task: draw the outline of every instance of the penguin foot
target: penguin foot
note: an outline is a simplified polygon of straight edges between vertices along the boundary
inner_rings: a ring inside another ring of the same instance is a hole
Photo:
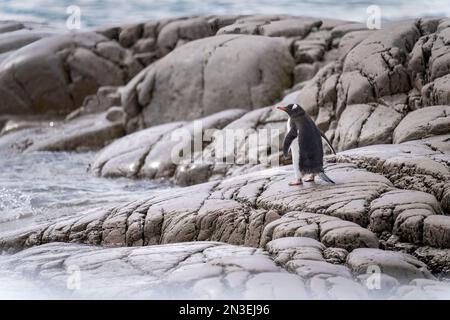
[[[307,182],[313,182],[314,180],[314,176],[315,178],[314,174],[310,174],[308,175],[307,175],[304,181]]]
[[[300,179],[296,179],[298,180],[294,180],[288,183],[290,184],[287,185],[292,186],[302,185],[302,180]]]

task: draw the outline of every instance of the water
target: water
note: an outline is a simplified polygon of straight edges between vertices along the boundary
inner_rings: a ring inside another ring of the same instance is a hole
[[[132,201],[147,196],[153,192],[164,189],[174,187],[167,183],[151,181],[124,179],[109,179],[96,177],[87,172],[88,165],[96,153],[65,153],[38,152],[18,155],[10,155],[0,154],[0,233],[24,228],[50,220],[87,213],[94,208],[103,207],[107,208],[116,204]],[[67,294],[50,288],[45,284],[33,281],[25,275],[2,268],[2,261],[4,257],[0,256],[0,299],[53,299],[70,298]]]
[[[83,214],[93,208],[104,207],[109,207],[121,202],[128,202],[148,195],[156,188],[160,189],[170,187],[167,183],[143,180],[119,179],[109,179],[96,177],[87,172],[88,165],[95,153],[61,153],[39,152],[16,155],[0,155],[0,232],[14,230],[43,222],[60,217]]]
[[[412,17],[427,16],[450,16],[450,2],[446,0],[352,0],[277,0],[182,0],[91,0],[0,0],[0,19],[33,20],[61,26],[65,25],[68,15],[66,11],[68,6],[73,5],[79,6],[81,10],[81,23],[84,28],[104,25],[117,24],[169,17],[202,14],[282,14],[303,15],[360,21],[367,21],[367,6],[376,5],[380,6],[383,19],[389,20]]]

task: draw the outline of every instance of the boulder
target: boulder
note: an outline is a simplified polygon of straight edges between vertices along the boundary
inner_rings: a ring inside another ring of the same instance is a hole
[[[58,115],[64,115],[79,107],[87,95],[95,93],[100,86],[109,85],[123,85],[141,69],[140,64],[133,58],[129,52],[116,43],[110,42],[110,47],[114,47],[118,54],[111,56],[112,49],[105,50],[101,49],[110,41],[106,37],[93,32],[58,35],[38,40],[14,52],[0,63],[0,92],[3,98],[0,104],[0,113],[4,114],[27,115],[33,114]]]
[[[450,129],[450,106],[433,106],[417,110],[410,113],[401,121],[395,129],[392,142],[397,143],[429,137],[431,136],[449,133]]]
[[[116,112],[115,116],[111,118],[111,111],[107,112],[82,116],[70,121],[25,121],[14,124],[14,122],[10,120],[11,126],[7,122],[0,140],[0,152],[10,152],[19,151],[23,152],[42,151],[77,151],[96,150],[101,148],[108,144],[115,139],[125,134],[125,115],[123,111]],[[20,126],[16,130],[14,126]]]
[[[269,105],[281,96],[283,90],[291,86],[292,71],[294,63],[287,44],[278,38],[255,36],[231,35],[222,35],[193,41],[176,49],[160,60],[146,68],[122,89],[122,106],[132,117],[142,111],[146,126],[182,120],[190,120],[231,108],[242,108],[249,109]]]
[[[412,256],[404,253],[398,252],[386,251],[379,249],[368,248],[355,249],[348,255],[346,263],[354,274],[366,274],[373,270],[378,269],[382,274],[386,274],[395,278],[401,283],[409,282],[411,280],[418,278],[432,279],[434,278],[424,263],[421,262]]]

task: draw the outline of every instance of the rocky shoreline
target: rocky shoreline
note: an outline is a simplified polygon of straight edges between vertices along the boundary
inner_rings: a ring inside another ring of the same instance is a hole
[[[98,151],[89,168],[90,174],[110,178],[167,179],[182,187],[154,193],[140,200],[48,222],[27,229],[0,233],[0,250],[10,254],[3,265],[64,289],[68,267],[76,263],[84,275],[82,296],[95,297],[95,287],[114,286],[111,297],[157,298],[161,289],[170,298],[189,298],[189,294],[205,298],[282,298],[287,299],[442,298],[442,291],[450,292],[450,84],[450,18],[427,18],[384,24],[382,30],[368,30],[365,25],[344,21],[287,16],[212,16],[169,19],[68,34],[43,25],[0,21],[0,154],[42,151]],[[278,146],[285,133],[286,115],[273,109],[279,103],[300,103],[332,143],[338,154],[326,156],[326,172],[337,184],[329,186],[320,180],[297,187],[287,186],[293,174],[289,159],[283,158]],[[202,141],[201,151],[174,164],[172,156],[190,146],[210,129],[221,135],[234,130],[243,131],[243,139],[232,148],[234,163],[222,162],[227,155],[217,155],[218,138]],[[276,132],[254,148],[253,135],[264,130]],[[174,130],[188,132],[182,145],[171,140]],[[370,288],[374,267],[382,290]],[[203,129],[195,131],[200,120]]]

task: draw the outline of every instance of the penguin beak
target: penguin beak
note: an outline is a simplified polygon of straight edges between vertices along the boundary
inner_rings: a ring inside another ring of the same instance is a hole
[[[284,111],[287,111],[287,107],[282,106],[278,106],[277,108],[276,106],[276,109]]]

